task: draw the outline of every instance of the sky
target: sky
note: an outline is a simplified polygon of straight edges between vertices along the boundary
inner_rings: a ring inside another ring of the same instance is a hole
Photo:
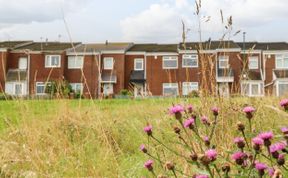
[[[230,39],[236,41],[243,41],[243,32],[246,32],[246,41],[288,41],[288,0],[202,0],[199,16],[195,14],[196,11],[195,0],[0,0],[0,41],[9,40],[60,41],[74,41],[86,43],[102,43],[106,41],[115,42],[154,43],[177,43],[182,41],[182,20],[185,24],[186,41],[199,41],[201,35],[201,40],[205,41],[209,39],[218,40],[225,34],[225,39]],[[231,15],[233,20],[231,32],[225,28],[227,20]],[[222,21],[220,10],[222,10],[224,24]],[[240,30],[242,31],[235,36],[234,33]]]

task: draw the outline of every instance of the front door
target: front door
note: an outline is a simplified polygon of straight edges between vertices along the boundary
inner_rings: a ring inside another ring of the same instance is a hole
[[[113,84],[107,83],[108,84],[104,84],[103,87],[103,94],[106,96],[112,94],[113,94]]]
[[[18,65],[19,69],[24,70],[28,69],[27,68],[27,58],[26,57],[22,57],[20,58],[19,59],[19,65],[18,63],[19,67]]]
[[[225,97],[229,97],[229,87],[228,83],[219,83],[218,86],[218,91],[220,96]]]
[[[140,97],[144,95],[144,85],[142,84],[135,84],[134,87],[134,97]]]

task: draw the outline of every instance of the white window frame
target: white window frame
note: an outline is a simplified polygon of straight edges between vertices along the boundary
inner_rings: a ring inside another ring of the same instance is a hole
[[[144,70],[144,59],[142,58],[135,58],[134,61],[134,70],[136,71],[140,71]],[[138,69],[137,69],[136,65],[137,67],[137,63],[141,63],[142,67]]]
[[[81,69],[83,68],[84,60],[84,56],[68,56],[68,69]],[[80,66],[76,64],[79,64],[80,62]]]
[[[183,54],[182,61],[182,68],[197,68],[198,66],[198,55],[196,54],[188,54],[190,55],[186,54],[184,56]],[[185,65],[184,60],[196,60],[196,64],[197,63],[195,66],[191,65],[193,66]]]
[[[198,91],[199,90],[199,86],[198,82],[183,82],[182,85],[182,95],[186,96],[193,91]],[[186,91],[185,87],[189,88],[188,89],[186,94],[184,91],[185,89]],[[197,89],[193,89],[191,91],[191,87],[192,88],[194,87]]]
[[[165,95],[164,91],[166,87],[167,88],[173,88],[177,89],[177,92],[176,96],[180,95],[179,94],[178,83],[163,83],[162,86],[162,90],[163,96],[168,96],[170,95]],[[173,96],[172,94],[171,96]]]
[[[288,62],[288,54],[283,55],[285,54],[279,54],[275,56],[275,68],[278,69],[288,69],[288,65],[286,66],[284,66],[285,60],[287,60]],[[281,64],[280,65],[279,60],[281,60]]]
[[[260,97],[264,96],[264,82],[260,82],[246,81],[247,82],[242,82],[241,85],[241,94],[245,96],[254,97]],[[258,85],[258,94],[252,94],[252,85]],[[248,85],[248,96],[245,92],[244,94],[244,90],[243,85],[245,85],[243,84]]]
[[[288,86],[288,81],[277,81],[276,84],[276,96],[279,97],[280,96],[279,87],[280,89],[279,85],[281,84],[285,84],[286,85],[287,84]]]
[[[178,56],[163,56],[162,61],[162,68],[165,69],[178,69]],[[165,61],[176,61],[176,66],[174,67],[165,67]]]
[[[15,82],[13,87],[14,93],[16,96],[20,96],[24,95],[24,84],[23,83]],[[21,93],[20,94],[16,94],[16,86],[19,85],[21,86]]]
[[[259,57],[257,56],[253,56],[249,57],[249,64],[248,65],[249,69],[259,69]],[[250,64],[253,63],[254,62],[258,65],[254,66]]]
[[[27,70],[28,66],[28,58],[26,57],[20,57],[18,61],[18,68],[21,70]],[[24,67],[23,69],[20,65],[21,63],[21,59],[22,60],[25,59],[26,63],[25,69]]]
[[[103,64],[104,71],[105,70],[113,70],[114,66],[114,58],[112,57],[104,57]],[[107,63],[110,59],[112,61],[112,65],[110,67]]]
[[[83,92],[83,83],[70,83],[70,85],[72,89],[73,90],[75,90],[73,91],[77,93],[77,89],[76,91],[77,85],[79,85],[81,89],[80,90],[81,95]]]
[[[57,68],[61,66],[61,55],[46,55],[45,58],[45,68]],[[52,57],[58,57],[59,60],[58,65],[52,65]],[[48,63],[48,65],[46,64]],[[48,62],[47,61],[48,59]]]
[[[36,82],[35,91],[36,95],[45,95],[48,93],[45,93],[46,87],[50,84],[52,83],[50,82]],[[38,85],[44,86],[44,93],[38,93],[37,88]]]
[[[229,66],[229,56],[225,55],[222,55],[218,57],[218,68],[221,69],[225,69],[229,68],[230,64]],[[227,65],[225,66],[219,65],[223,62],[227,62]]]

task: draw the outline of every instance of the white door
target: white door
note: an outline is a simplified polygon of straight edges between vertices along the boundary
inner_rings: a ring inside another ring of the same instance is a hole
[[[228,97],[229,95],[229,87],[228,83],[219,83],[218,86],[218,91],[220,96],[224,97]]]
[[[144,92],[144,86],[143,85],[139,85],[135,84],[134,87],[134,97],[139,97],[143,96]]]
[[[113,84],[109,84],[111,83],[107,84],[104,84],[103,87],[103,93],[104,95],[108,95],[113,94]]]
[[[19,67],[18,65],[19,69],[24,70],[28,69],[27,68],[27,58],[26,57],[23,57],[19,58]]]

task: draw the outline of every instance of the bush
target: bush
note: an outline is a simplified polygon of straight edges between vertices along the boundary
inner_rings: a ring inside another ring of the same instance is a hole
[[[188,95],[190,97],[194,98],[199,97],[199,91],[195,90],[191,91]]]

